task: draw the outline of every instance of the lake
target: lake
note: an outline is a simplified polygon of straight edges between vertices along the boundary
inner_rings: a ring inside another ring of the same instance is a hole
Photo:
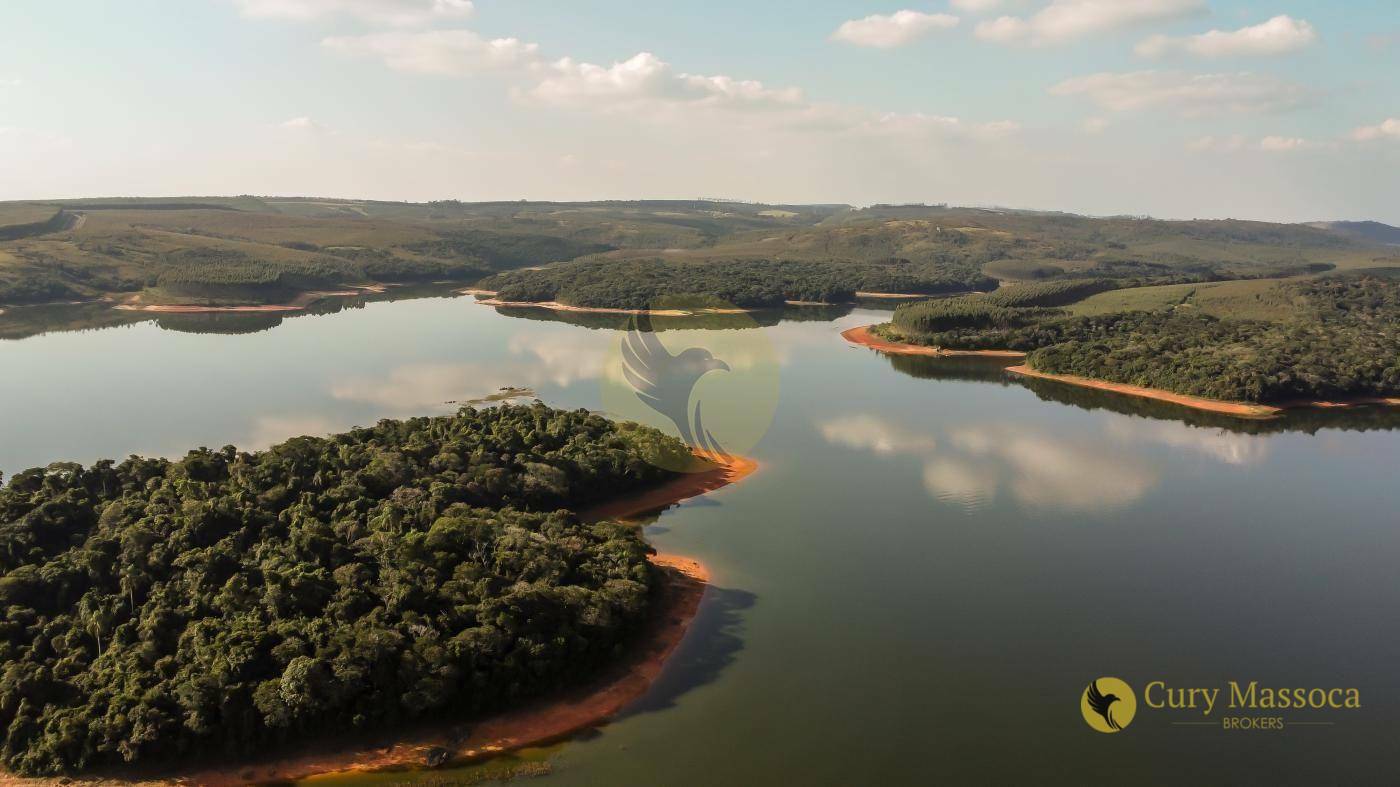
[[[771,426],[749,450],[763,467],[743,483],[667,511],[646,528],[656,548],[698,558],[715,578],[690,634],[657,686],[624,717],[585,737],[508,760],[549,764],[541,785],[956,784],[1394,783],[1400,775],[1392,747],[1400,713],[1400,582],[1394,581],[1400,546],[1400,416],[1382,411],[1302,416],[1266,424],[1230,421],[1101,394],[1007,381],[996,363],[885,357],[842,341],[840,330],[889,319],[887,310],[791,310],[743,327],[722,321],[661,334],[671,342],[755,342],[774,381]],[[616,320],[551,320],[543,312],[502,314],[461,297],[368,303],[336,313],[283,319],[140,322],[0,342],[1,470],[137,454],[177,455],[194,446],[261,448],[296,434],[325,434],[386,417],[439,414],[508,386],[528,388],[551,406],[607,408],[607,364],[619,340]],[[1248,711],[1286,719],[1285,730],[1226,731],[1215,714],[1145,708],[1142,688],[1156,679],[1170,686],[1356,687],[1361,709]],[[1094,733],[1080,715],[1080,697],[1089,680],[1120,677],[1138,691],[1138,716],[1120,735]],[[491,774],[480,769],[315,780],[317,784],[473,779]]]

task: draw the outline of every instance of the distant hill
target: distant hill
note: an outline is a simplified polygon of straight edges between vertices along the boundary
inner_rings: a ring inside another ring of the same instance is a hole
[[[1400,228],[1373,221],[1335,221],[1331,222],[1315,222],[1308,225],[1340,234],[1357,241],[1383,244],[1388,245],[1400,245]]]

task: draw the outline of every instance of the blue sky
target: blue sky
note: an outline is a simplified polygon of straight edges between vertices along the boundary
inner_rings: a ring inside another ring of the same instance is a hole
[[[1392,0],[935,0],[929,3],[558,0],[99,0],[7,0],[0,9],[0,199],[103,195],[254,193],[409,199],[549,199],[726,197],[791,202],[945,202],[1177,217],[1222,216],[1284,220],[1367,217],[1400,224],[1400,10]]]

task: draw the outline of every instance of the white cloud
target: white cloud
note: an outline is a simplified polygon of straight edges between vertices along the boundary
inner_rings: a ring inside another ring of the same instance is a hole
[[[1259,145],[1260,149],[1266,152],[1290,152],[1300,150],[1308,146],[1307,140],[1297,137],[1267,136],[1260,141]]]
[[[739,80],[726,76],[704,76],[683,74],[679,78],[699,99],[711,104],[754,107],[765,106],[791,106],[803,102],[803,92],[798,88],[769,88],[755,80]]]
[[[1162,71],[1140,71],[1124,73],[1101,73],[1070,79],[1053,86],[1049,91],[1056,96],[1082,96],[1104,109],[1117,112],[1150,109],[1175,110],[1186,117],[1226,112],[1253,113],[1279,111],[1298,107],[1310,98],[1309,91],[1301,85],[1254,73],[1198,74]]]
[[[901,10],[891,15],[873,15],[860,19],[845,21],[831,36],[832,40],[862,46],[881,48],[895,48],[909,44],[935,31],[955,27],[959,22],[958,17],[947,14],[931,14],[908,10]]]
[[[1206,10],[1205,0],[1056,0],[1027,19],[1011,16],[1005,16],[977,25],[976,34],[981,39],[1002,43],[1024,42],[1036,45],[1057,44],[1152,23],[1174,20],[1197,14]]]
[[[308,21],[328,16],[347,15],[369,23],[397,26],[417,26],[444,19],[460,19],[470,16],[474,9],[473,0],[233,0],[244,16],[259,18],[271,18],[301,21]]]
[[[1103,117],[1096,116],[1085,119],[1081,126],[1085,133],[1097,135],[1102,133],[1107,129],[1110,124],[1108,120]]]
[[[1014,121],[998,121],[974,124],[965,122],[958,117],[931,115],[920,113],[885,113],[873,114],[852,124],[853,130],[875,135],[894,135],[960,137],[991,139],[1006,137],[1019,131],[1022,126]]]
[[[1187,149],[1194,152],[1235,152],[1245,149],[1248,145],[1248,138],[1243,135],[1233,135],[1220,137],[1212,135],[1207,135],[1195,139],[1187,144]]]
[[[529,98],[545,103],[564,106],[583,105],[598,108],[635,105],[640,102],[658,102],[674,104],[692,104],[740,109],[759,109],[780,107],[797,108],[803,103],[802,92],[795,88],[770,88],[757,81],[735,79],[724,75],[712,76],[677,74],[671,66],[652,53],[642,52],[627,60],[604,66],[563,58],[542,69],[545,76],[527,94]]]
[[[1386,138],[1400,139],[1400,119],[1390,118],[1377,125],[1360,127],[1354,130],[1351,135],[1354,140],[1361,141],[1371,141]]]
[[[975,35],[981,39],[998,43],[1012,43],[1026,39],[1029,35],[1030,27],[1028,23],[1022,19],[1010,16],[1003,16],[993,20],[980,23],[975,27]]]
[[[1156,58],[1179,53],[1208,58],[1281,55],[1302,50],[1317,40],[1316,30],[1309,22],[1284,15],[1279,15],[1261,24],[1232,31],[1212,30],[1202,34],[1184,37],[1159,35],[1148,38],[1137,45],[1135,52],[1140,56]]]
[[[19,78],[0,78],[0,87],[17,87],[23,84],[23,81]]]
[[[279,124],[281,128],[290,130],[317,131],[322,129],[322,126],[309,117],[303,116],[290,119]]]
[[[324,47],[347,55],[379,57],[389,68],[408,72],[443,75],[465,75],[482,71],[525,67],[538,62],[538,46],[515,38],[487,39],[469,29],[413,32],[387,32],[356,36],[326,38],[321,42]]]
[[[651,53],[644,52],[608,67],[563,58],[550,65],[551,75],[540,82],[530,93],[534,98],[553,104],[569,104],[584,101],[617,101],[626,102],[650,98],[662,98],[679,96],[680,88],[670,65]]]
[[[950,0],[950,4],[953,8],[970,13],[980,13],[992,10],[1001,5],[1001,0]]]
[[[1189,142],[1186,149],[1194,152],[1229,153],[1244,151],[1259,151],[1269,153],[1288,153],[1316,147],[1315,143],[1299,137],[1272,135],[1255,140],[1240,134],[1225,136],[1203,136]]]

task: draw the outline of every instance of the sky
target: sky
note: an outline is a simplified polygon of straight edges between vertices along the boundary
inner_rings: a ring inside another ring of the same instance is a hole
[[[265,0],[5,0],[0,6],[0,199],[243,194],[421,200],[737,199],[781,203],[946,203],[1182,218],[1230,217],[1282,221],[1372,219],[1400,225],[1400,10],[1394,0],[894,0]]]

